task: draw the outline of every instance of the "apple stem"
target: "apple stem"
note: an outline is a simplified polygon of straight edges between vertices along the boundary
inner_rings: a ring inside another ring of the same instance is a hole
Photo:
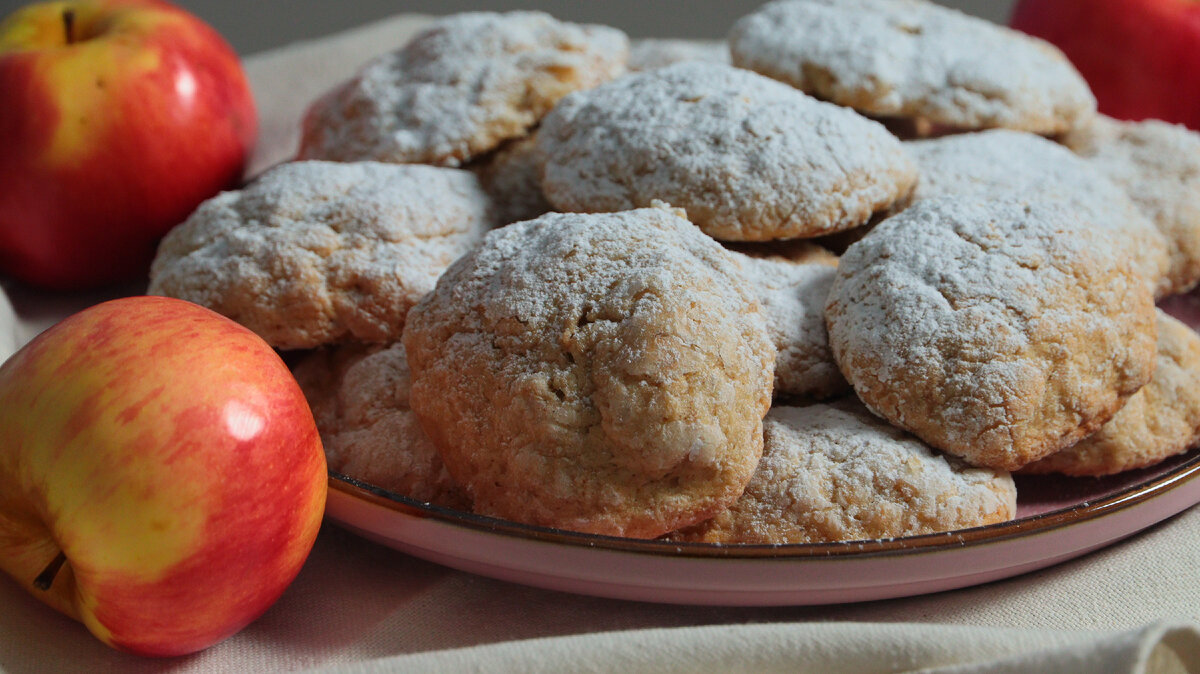
[[[56,576],[67,559],[61,550],[57,555],[34,580],[33,584],[37,589],[45,591],[49,590]]]
[[[70,8],[65,8],[62,13],[66,42],[69,45],[75,43],[74,29],[75,11]]]

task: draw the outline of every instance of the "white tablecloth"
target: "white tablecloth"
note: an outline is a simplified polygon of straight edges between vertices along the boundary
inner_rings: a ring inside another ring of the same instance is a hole
[[[298,579],[263,617],[224,643],[190,657],[163,661],[145,660],[111,651],[77,624],[47,608],[14,583],[0,578],[0,671],[122,671],[238,672],[318,668],[345,671],[726,671],[730,670],[883,672],[936,668],[929,671],[1200,672],[1200,636],[1193,627],[1200,619],[1200,508],[1193,508],[1126,541],[1056,567],[979,587],[919,597],[841,606],[766,608],[731,608],[658,605],[569,595],[509,584],[451,570],[381,547],[327,523]],[[259,101],[262,129],[252,172],[289,157],[294,150],[299,115],[306,103],[371,55],[399,46],[425,19],[403,16],[343,34],[251,57],[245,62]],[[52,297],[10,286],[27,337],[65,313],[115,293]]]

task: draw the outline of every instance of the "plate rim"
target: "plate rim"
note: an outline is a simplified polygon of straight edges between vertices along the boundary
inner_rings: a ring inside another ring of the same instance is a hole
[[[524,540],[580,547],[671,557],[758,559],[802,559],[863,558],[900,555],[979,546],[1051,531],[1119,512],[1172,491],[1200,477],[1200,451],[1193,450],[1192,455],[1168,471],[1125,487],[1103,497],[1004,522],[983,526],[915,536],[825,543],[732,544],[635,539],[571,531],[521,523],[447,508],[419,501],[331,470],[328,481],[329,490],[404,515],[427,519],[478,532],[505,535]]]

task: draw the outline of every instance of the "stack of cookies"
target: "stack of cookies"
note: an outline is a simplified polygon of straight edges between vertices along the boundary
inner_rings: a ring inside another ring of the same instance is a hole
[[[248,326],[277,348],[297,351],[294,372],[309,398],[332,470],[422,502],[524,523],[603,535],[721,543],[804,543],[908,536],[1011,520],[1017,497],[1012,471],[1102,475],[1151,465],[1200,443],[1200,336],[1155,308],[1155,299],[1188,291],[1200,281],[1200,137],[1178,126],[1101,118],[1086,83],[1057,50],[1035,39],[921,0],[778,0],[737,21],[726,43],[630,42],[614,28],[568,24],[537,12],[448,16],[311,104],[297,159],[206,203],[163,241],[152,271],[151,292],[196,301]]]

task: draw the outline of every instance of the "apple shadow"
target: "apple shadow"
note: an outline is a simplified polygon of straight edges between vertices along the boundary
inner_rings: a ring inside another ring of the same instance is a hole
[[[226,641],[194,655],[164,659],[150,659],[118,652],[93,637],[84,626],[43,604],[5,575],[0,581],[0,671],[15,674],[30,674],[53,671],[117,672],[135,674],[146,672],[199,671],[230,668],[260,671],[282,667],[293,669],[318,666],[335,653],[373,630],[376,624],[403,610],[410,598],[452,571],[370,542],[337,527],[325,524],[303,569],[276,604],[260,618]]]
[[[313,550],[298,577],[273,607],[232,639],[207,651],[202,655],[220,660],[224,649],[236,649],[241,660],[259,650],[264,653],[263,663],[270,662],[268,654],[286,653],[288,667],[314,667],[358,641],[391,616],[405,612],[413,598],[436,584],[453,571],[374,543],[327,522],[323,526]]]
[[[38,600],[6,575],[0,578],[0,622],[0,671],[12,674],[40,674],[48,671],[63,672],[71,671],[101,674],[109,672],[134,674],[171,671],[190,664],[196,656],[162,660],[145,658],[116,651],[98,640],[80,623],[59,613]]]
[[[0,291],[5,292],[10,299],[19,321],[22,343],[31,339],[44,330],[66,317],[99,303],[124,297],[144,295],[147,289],[148,280],[143,277],[134,280],[83,291],[68,292],[39,289],[11,279],[0,279]]]

